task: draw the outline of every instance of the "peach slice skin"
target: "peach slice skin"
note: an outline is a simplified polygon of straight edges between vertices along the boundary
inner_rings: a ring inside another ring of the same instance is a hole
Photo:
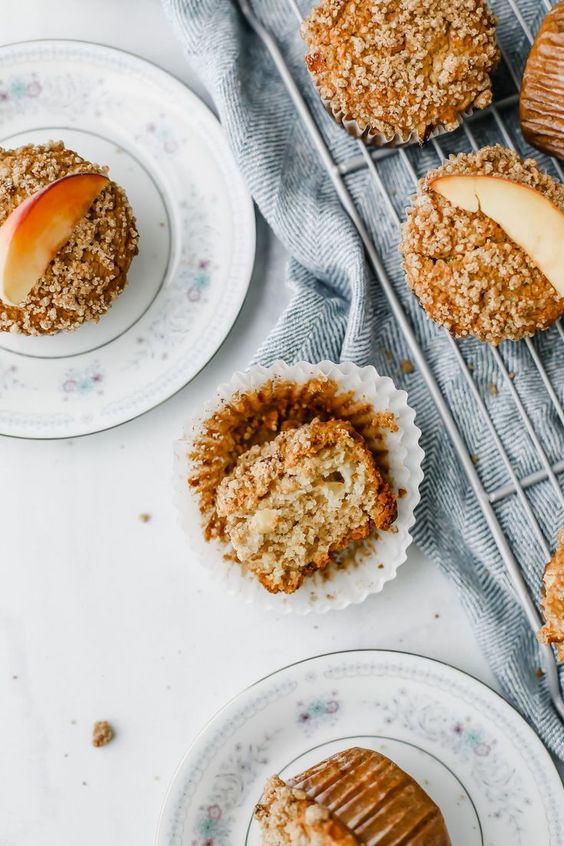
[[[564,298],[564,213],[544,195],[529,186],[496,176],[474,176],[453,174],[435,179],[430,184],[430,188],[448,200],[452,205],[470,212],[480,211],[496,222],[517,245],[521,247],[556,290],[560,296]]]
[[[21,202],[0,226],[0,299],[9,305],[17,306],[23,303],[58,251],[69,239],[77,223],[86,213],[99,193],[110,182],[106,176],[94,173],[78,173],[65,176],[51,183]]]

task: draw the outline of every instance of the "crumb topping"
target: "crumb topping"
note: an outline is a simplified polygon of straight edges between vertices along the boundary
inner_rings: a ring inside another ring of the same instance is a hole
[[[346,120],[355,119],[362,131],[367,129],[381,134],[389,141],[398,133],[404,139],[413,132],[423,141],[436,125],[451,129],[458,127],[458,115],[472,106],[483,108],[492,102],[490,73],[498,63],[500,55],[495,41],[495,20],[484,0],[323,0],[302,24],[302,35],[307,45],[306,62],[322,98],[335,114]]]
[[[10,306],[0,301],[0,330],[31,335],[52,334],[62,330],[73,330],[87,320],[98,321],[125,286],[127,272],[138,247],[138,236],[134,217],[123,189],[111,181],[95,199],[87,213],[77,224],[70,239],[59,251],[21,306]],[[40,146],[28,145],[15,150],[0,150],[0,224],[25,199],[55,180],[72,173],[106,173],[107,169],[87,162],[59,141]]]
[[[431,318],[459,337],[471,335],[485,342],[497,344],[506,339],[519,340],[549,326],[564,313],[564,300],[530,258],[505,232],[498,224],[481,212],[469,212],[455,207],[429,187],[433,179],[446,174],[496,175],[527,185],[539,191],[564,212],[564,186],[539,170],[534,160],[522,160],[517,153],[501,146],[492,146],[474,153],[454,155],[438,169],[431,171],[421,180],[403,228],[402,252],[407,282]]]
[[[263,846],[358,846],[359,840],[330,814],[326,808],[307,797],[304,791],[288,786],[277,776],[273,776],[266,783],[263,796],[255,811],[255,815],[261,826]]]
[[[218,514],[226,520],[226,531],[240,561],[272,592],[292,593],[300,587],[305,576],[328,565],[333,553],[369,535],[374,528],[388,530],[397,516],[396,497],[375,466],[372,455],[361,438],[348,422],[333,420],[324,422],[314,419],[312,423],[281,433],[272,441],[252,447],[240,457],[233,473],[224,478],[218,489],[216,504]]]
[[[256,390],[236,394],[221,404],[219,408],[197,428],[189,455],[192,468],[187,482],[197,495],[206,539],[217,538],[226,542],[225,520],[216,511],[216,497],[218,488],[223,479],[233,471],[240,456],[255,445],[260,445],[272,440],[281,432],[296,428],[317,418],[322,421],[333,419],[349,421],[365,442],[380,472],[386,478],[388,473],[386,439],[386,431],[396,432],[398,428],[393,412],[376,412],[371,404],[355,397],[354,391],[342,391],[336,381],[325,377],[318,377],[301,384],[279,379],[268,380]]]
[[[558,542],[558,547],[553,557],[547,566],[544,575],[544,593],[541,601],[545,624],[539,632],[539,639],[542,643],[555,644],[559,660],[564,661],[564,529],[559,533]]]

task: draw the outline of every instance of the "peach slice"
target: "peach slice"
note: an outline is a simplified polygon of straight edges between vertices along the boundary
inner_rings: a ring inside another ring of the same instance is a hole
[[[94,200],[109,180],[106,176],[95,173],[77,173],[65,176],[46,186],[20,203],[0,227],[0,299],[9,305],[16,306],[23,303],[58,251],[69,239],[76,224],[86,213]]]
[[[540,192],[526,185],[498,176],[475,176],[454,174],[436,178],[429,186],[455,206],[470,212],[480,211],[496,222],[515,243],[523,249],[560,295],[564,298],[564,213]]]

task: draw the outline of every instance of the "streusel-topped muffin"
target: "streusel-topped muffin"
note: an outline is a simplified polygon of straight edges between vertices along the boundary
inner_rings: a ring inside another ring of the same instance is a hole
[[[474,153],[454,155],[438,169],[430,172],[422,179],[403,228],[402,250],[407,282],[430,317],[448,328],[453,335],[461,337],[471,335],[485,342],[498,344],[505,339],[519,340],[549,326],[564,313],[564,300],[530,256],[514,241],[497,222],[480,210],[468,211],[451,203],[430,187],[438,177],[453,175],[486,176],[501,178],[495,190],[502,191],[501,179],[534,189],[564,213],[564,186],[539,170],[533,160],[522,160],[517,153],[502,146],[492,146]],[[550,239],[550,231],[541,235]]]
[[[372,528],[389,529],[397,515],[396,497],[377,469],[372,455],[365,443],[349,423],[341,420],[322,421],[315,419],[309,424],[281,433],[270,442],[252,447],[239,458],[235,470],[220,483],[217,493],[216,510],[226,522],[226,531],[241,564],[254,573],[269,591],[292,593],[301,585],[306,575],[326,566],[334,552],[368,536]]]
[[[459,115],[472,107],[482,108],[490,104],[492,98],[490,74],[500,60],[495,38],[495,20],[484,0],[323,0],[303,23],[302,33],[307,45],[306,62],[322,98],[336,119],[348,125],[353,120],[355,133],[377,143],[386,143],[398,138],[404,141],[414,137],[423,142],[434,128],[455,129],[459,124]]]
[[[138,249],[138,236],[134,216],[123,189],[109,179],[95,198],[83,217],[76,223],[67,241],[60,248],[23,302],[14,305],[0,300],[0,331],[34,335],[53,334],[62,330],[75,329],[86,321],[99,320],[126,285],[128,268]],[[72,174],[106,174],[106,169],[90,163],[74,152],[65,148],[61,141],[44,145],[29,145],[13,150],[0,150],[0,226],[26,200],[57,181]]]

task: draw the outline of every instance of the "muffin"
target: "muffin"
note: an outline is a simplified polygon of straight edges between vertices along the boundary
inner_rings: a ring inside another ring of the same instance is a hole
[[[564,159],[564,0],[560,1],[547,14],[536,37],[527,61],[521,84],[519,111],[522,132],[528,142],[543,152]]]
[[[539,170],[533,160],[522,160],[517,153],[500,146],[492,146],[473,153],[453,156],[439,168],[428,173],[420,182],[402,230],[403,237],[401,247],[407,283],[429,316],[458,337],[471,336],[495,345],[506,339],[519,340],[551,325],[564,313],[564,299],[530,256],[508,236],[501,226],[480,210],[468,211],[453,204],[431,187],[439,177],[458,175],[498,178],[496,190],[503,190],[502,181],[516,183],[534,191],[531,199],[538,201],[537,193],[548,200],[555,216],[559,219],[564,211],[564,186]],[[561,271],[564,266],[564,242],[547,230],[538,234],[542,245],[558,252],[557,263]],[[529,200],[529,191],[523,209]]]
[[[553,557],[545,569],[544,578],[544,590],[541,603],[545,624],[539,632],[539,640],[544,643],[555,645],[559,661],[564,661],[564,529],[559,534],[559,545]]]
[[[84,214],[71,231],[70,236],[61,246],[22,302],[15,304],[0,299],[0,331],[36,335],[53,334],[63,330],[74,330],[87,321],[98,321],[125,287],[130,264],[138,249],[138,235],[134,216],[123,189],[108,179]],[[0,150],[0,226],[26,200],[57,181],[72,174],[106,174],[106,169],[87,162],[76,153],[65,148],[62,142],[38,146],[29,145],[13,150]]]
[[[291,593],[298,589],[307,575],[327,565],[333,553],[369,535],[373,528],[389,530],[397,516],[396,497],[376,466],[373,457],[363,440],[348,422],[336,420],[322,421],[315,419],[311,423],[281,433],[270,442],[252,447],[239,458],[234,471],[219,484],[216,503],[217,512],[226,522],[226,532],[240,563],[253,572],[268,591]]]
[[[360,846],[375,846],[384,843],[394,846],[450,846],[450,839],[440,810],[415,780],[389,759],[377,752],[359,748],[352,748],[335,755],[286,782],[277,776],[270,777],[255,813],[261,827],[263,846]]]
[[[334,117],[356,136],[379,144],[416,139],[423,142],[437,129],[453,130],[459,125],[461,112],[488,106],[492,100],[490,73],[498,63],[500,55],[495,41],[495,20],[484,0],[359,0],[323,0],[303,23],[301,32],[307,46],[306,63],[323,102]]]

